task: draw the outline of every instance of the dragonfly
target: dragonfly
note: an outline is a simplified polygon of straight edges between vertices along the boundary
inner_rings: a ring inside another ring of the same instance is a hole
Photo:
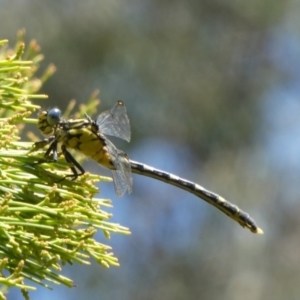
[[[153,178],[184,190],[207,202],[224,213],[243,227],[247,228],[252,232],[258,234],[263,234],[263,230],[259,228],[249,214],[242,210],[236,205],[229,202],[219,195],[206,189],[200,185],[175,175],[129,159],[126,153],[116,148],[114,144],[109,140],[107,136],[113,136],[125,140],[129,143],[131,136],[130,123],[124,103],[120,100],[110,110],[102,112],[95,121],[85,113],[85,118],[81,119],[70,119],[66,120],[62,118],[62,114],[60,109],[54,108],[40,112],[38,119],[38,128],[42,133],[49,137],[35,143],[34,146],[37,150],[48,145],[49,146],[44,155],[45,159],[51,157],[51,161],[55,162],[58,158],[58,145],[61,144],[61,151],[68,163],[70,163],[72,173],[66,176],[74,180],[85,173],[84,169],[76,160],[68,150],[75,150],[94,160],[101,165],[111,170],[116,193],[120,197],[124,195],[126,191],[130,194],[132,190],[133,181],[132,174],[133,173]]]

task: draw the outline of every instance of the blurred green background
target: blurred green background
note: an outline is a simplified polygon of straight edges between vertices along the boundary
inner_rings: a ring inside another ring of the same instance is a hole
[[[132,140],[129,145],[118,141],[117,146],[126,151],[131,158],[182,176],[218,193],[251,214],[266,234],[259,237],[242,228],[210,205],[183,191],[151,179],[134,176],[133,194],[120,199],[115,196],[112,184],[102,182],[100,196],[114,200],[114,221],[130,227],[132,236],[113,236],[110,242],[121,264],[121,268],[103,269],[93,262],[91,267],[74,265],[66,268],[64,273],[73,278],[78,288],[54,287],[54,292],[40,288],[31,294],[31,299],[160,299],[182,299],[265,300],[300,299],[300,159],[299,119],[300,109],[300,44],[299,1],[179,0],[168,1],[134,0],[55,0],[1,0],[0,5],[0,39],[8,38],[13,46],[17,30],[25,27],[27,43],[33,38],[38,41],[46,58],[43,66],[53,62],[59,70],[41,91],[51,96],[43,107],[59,106],[63,110],[72,98],[84,103],[95,89],[100,89],[101,111],[112,107],[118,99],[125,102],[131,122]],[[93,172],[109,174],[95,163],[87,160],[84,168]],[[7,299],[23,299],[17,291],[11,291]],[[99,241],[104,239],[99,233]]]

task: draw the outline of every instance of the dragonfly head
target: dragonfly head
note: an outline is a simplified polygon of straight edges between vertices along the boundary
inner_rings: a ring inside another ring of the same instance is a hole
[[[61,118],[61,114],[62,114],[60,109],[56,108],[53,108],[49,110],[47,114],[47,121],[50,126],[54,126],[58,124],[60,122]]]

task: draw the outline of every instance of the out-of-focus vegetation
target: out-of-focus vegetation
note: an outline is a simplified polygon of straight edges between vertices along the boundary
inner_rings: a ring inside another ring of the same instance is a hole
[[[1,37],[13,40],[16,30],[26,28],[28,38],[37,38],[47,58],[56,65],[58,72],[42,89],[51,97],[45,107],[59,106],[63,111],[72,97],[83,102],[93,90],[99,89],[102,102],[100,108],[107,109],[119,98],[125,102],[130,117],[133,137],[130,146],[122,145],[131,158],[174,172],[213,190],[251,213],[264,230],[265,236],[255,236],[238,227],[217,211],[196,199],[162,184],[155,184],[149,179],[134,178],[134,191],[131,196],[114,202],[116,217],[132,229],[131,239],[113,239],[115,251],[120,253],[121,268],[104,273],[96,266],[89,272],[73,267],[69,271],[76,274],[79,287],[72,290],[61,290],[65,298],[142,299],[298,299],[300,274],[299,244],[300,226],[299,153],[296,145],[299,108],[299,90],[295,83],[299,82],[299,8],[294,1],[238,1],[234,0],[146,1],[129,0],[81,1],[10,0],[0,3]],[[86,168],[101,172],[92,162]]]

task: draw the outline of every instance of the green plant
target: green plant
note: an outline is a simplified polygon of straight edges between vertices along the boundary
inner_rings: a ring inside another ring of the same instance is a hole
[[[41,107],[32,103],[32,99],[37,100],[47,99],[47,95],[37,94],[42,85],[56,70],[51,64],[38,79],[36,72],[43,57],[36,42],[32,41],[26,49],[22,41],[24,32],[20,31],[15,49],[11,49],[7,46],[8,40],[0,40],[0,240],[0,266],[1,270],[0,283],[3,287],[0,293],[0,299],[5,299],[5,294],[10,287],[17,287],[21,290],[25,299],[29,299],[28,291],[36,289],[30,284],[34,282],[48,288],[53,284],[63,284],[69,287],[74,287],[72,280],[59,274],[64,265],[76,263],[89,264],[91,257],[104,267],[118,266],[118,261],[111,251],[110,247],[95,240],[94,236],[97,231],[102,231],[105,238],[109,238],[111,232],[125,234],[130,234],[128,228],[108,222],[112,214],[105,212],[103,208],[111,207],[111,201],[94,198],[98,191],[94,184],[100,180],[111,180],[100,176],[87,173],[74,182],[65,180],[63,186],[58,179],[69,173],[69,166],[62,157],[56,164],[48,163],[36,164],[41,158],[44,151],[31,153],[32,143],[20,141],[20,134],[25,124],[36,124],[38,120],[29,117]],[[80,109],[81,114],[85,111],[91,113],[98,104],[94,93],[88,104]],[[71,102],[67,111],[71,112],[75,102]],[[34,134],[28,134],[31,138]]]

